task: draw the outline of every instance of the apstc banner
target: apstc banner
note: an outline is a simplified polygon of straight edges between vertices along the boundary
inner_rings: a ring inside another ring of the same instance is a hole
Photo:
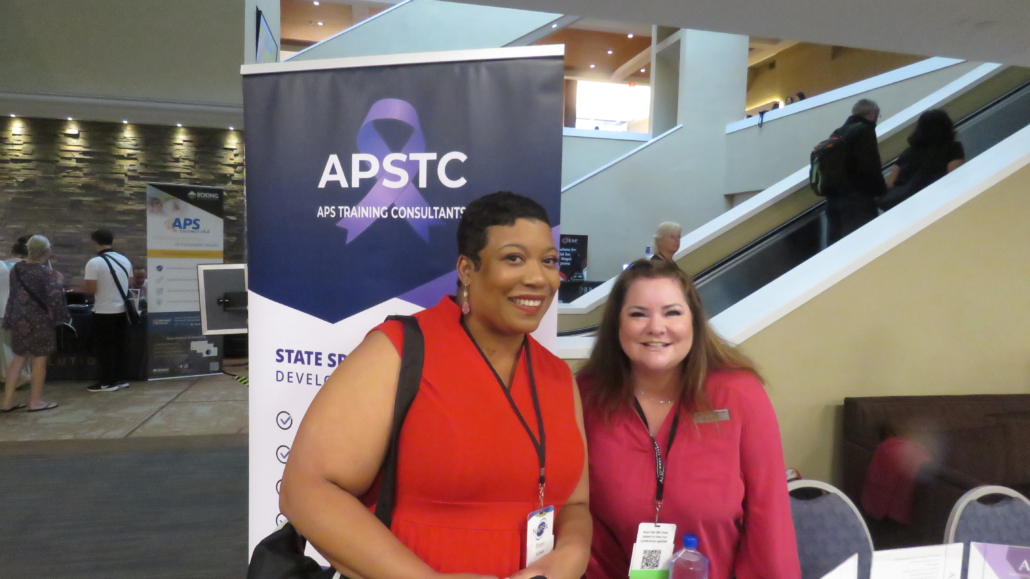
[[[222,369],[222,338],[218,336],[205,337],[201,330],[197,264],[222,264],[224,245],[224,192],[221,188],[179,184],[149,183],[147,189],[147,282],[145,298],[148,306],[147,325],[147,377],[153,379],[219,373]]]
[[[370,330],[391,314],[411,314],[456,291],[457,225],[467,203],[485,194],[505,189],[531,197],[545,206],[555,226],[559,222],[563,89],[563,47],[531,47],[244,66],[250,294],[250,548],[282,522],[277,493],[295,431],[318,388]],[[553,305],[540,341],[553,347],[558,324]]]

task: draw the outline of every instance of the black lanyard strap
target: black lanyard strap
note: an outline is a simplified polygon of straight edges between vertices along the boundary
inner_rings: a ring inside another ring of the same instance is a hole
[[[531,396],[538,427],[539,440],[534,434],[515,402],[510,391],[472,335],[462,317],[460,323],[465,332],[483,359],[494,375],[501,389],[508,401],[514,413],[523,426],[533,445],[537,455],[539,466],[539,476],[538,480],[541,508],[543,507],[546,478],[545,468],[546,460],[546,437],[532,364],[528,337],[524,339],[523,343],[516,358],[516,370],[523,351],[525,353]]]
[[[656,472],[656,488],[655,495],[656,517],[656,525],[658,520],[658,515],[663,501],[665,481],[666,465],[666,461],[663,461],[659,444],[655,438],[650,435],[650,428],[644,412],[638,400],[634,399],[634,405],[637,412],[647,430],[655,452]],[[666,450],[666,460],[671,454],[671,450],[678,428],[679,417],[678,406],[671,409],[674,414],[667,441]]]

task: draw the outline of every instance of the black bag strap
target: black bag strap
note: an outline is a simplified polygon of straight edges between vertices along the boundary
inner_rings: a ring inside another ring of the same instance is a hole
[[[383,472],[376,507],[376,516],[388,529],[391,527],[397,480],[399,439],[405,418],[418,392],[424,363],[424,338],[417,319],[412,316],[389,316],[386,320],[402,322],[404,329],[404,339],[397,391],[395,401],[390,441],[383,465]]]
[[[123,300],[129,300],[127,293],[123,289],[121,284],[111,262],[113,258],[109,259],[105,254],[98,255],[103,259],[108,266],[115,284]],[[127,277],[131,277],[121,263],[114,260],[122,271],[126,273]]]
[[[22,287],[33,300],[49,314],[50,313],[50,309],[28,286],[21,278],[19,269],[14,269],[15,276]]]

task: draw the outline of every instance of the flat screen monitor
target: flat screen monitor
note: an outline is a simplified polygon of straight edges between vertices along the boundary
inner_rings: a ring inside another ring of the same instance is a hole
[[[257,27],[256,50],[255,63],[273,63],[278,62],[279,54],[279,48],[271,29],[262,11],[258,8],[257,13]]]
[[[198,266],[198,276],[202,333],[207,335],[248,334],[247,286],[247,270],[245,264],[209,264]]]

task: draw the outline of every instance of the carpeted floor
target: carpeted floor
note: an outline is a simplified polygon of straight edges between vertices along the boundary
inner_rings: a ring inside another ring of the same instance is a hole
[[[5,579],[55,577],[70,579],[170,578],[181,579],[241,579],[246,576],[247,548],[247,439],[245,435],[230,435],[76,441],[21,442],[0,444],[0,575]]]

